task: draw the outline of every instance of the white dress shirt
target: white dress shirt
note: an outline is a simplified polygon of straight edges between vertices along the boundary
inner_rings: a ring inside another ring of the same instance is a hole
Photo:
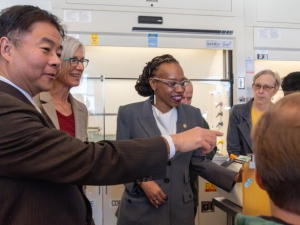
[[[171,137],[168,135],[172,134],[176,134],[176,125],[178,114],[177,115],[177,110],[175,107],[170,110],[166,113],[163,113],[158,110],[154,105],[152,105],[152,109],[154,117],[156,121],[156,123],[162,135],[168,142],[170,149],[170,158],[172,158],[175,154],[176,153],[174,144]]]

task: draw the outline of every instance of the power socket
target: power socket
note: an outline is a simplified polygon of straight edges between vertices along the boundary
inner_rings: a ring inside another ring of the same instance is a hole
[[[214,212],[214,206],[212,202],[210,201],[202,201],[201,204],[201,212],[205,213],[210,212]]]

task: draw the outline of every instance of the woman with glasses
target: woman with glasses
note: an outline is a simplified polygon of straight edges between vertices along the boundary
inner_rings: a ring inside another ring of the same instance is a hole
[[[202,149],[196,149],[192,152],[183,154],[177,153],[166,165],[167,169],[167,173],[164,179],[159,180],[147,181],[139,180],[134,183],[129,183],[125,184],[125,188],[117,214],[118,220],[117,225],[124,225],[141,224],[146,225],[164,224],[175,225],[194,225],[194,214],[193,193],[190,184],[189,168],[199,175],[228,191],[232,189],[234,182],[239,180],[240,176],[235,172],[221,167],[207,159]],[[117,139],[120,140],[136,138],[142,138],[179,133],[197,126],[203,127],[203,119],[199,109],[189,105],[181,104],[185,88],[190,82],[184,75],[183,71],[177,60],[170,55],[162,55],[155,58],[148,62],[144,68],[136,83],[135,88],[139,95],[147,97],[150,96],[148,100],[119,107],[117,122]],[[142,154],[144,153],[139,149],[135,149]]]
[[[231,110],[230,114],[229,121],[227,136],[227,148],[228,154],[241,155],[245,155],[253,153],[252,144],[250,137],[251,129],[256,123],[263,112],[267,110],[273,105],[272,101],[272,97],[276,94],[280,86],[281,79],[278,74],[270,70],[262,70],[256,74],[253,79],[252,89],[255,97],[245,104],[234,105]]]
[[[84,68],[88,65],[88,60],[84,58],[84,46],[80,41],[70,36],[66,36],[63,42],[63,49],[61,57],[62,60],[61,69],[55,80],[51,89],[49,92],[43,92],[34,97],[35,102],[49,122],[53,124],[57,129],[64,130],[72,136],[85,141],[87,140],[88,111],[85,105],[74,98],[70,92],[71,88],[75,87],[79,85]]]

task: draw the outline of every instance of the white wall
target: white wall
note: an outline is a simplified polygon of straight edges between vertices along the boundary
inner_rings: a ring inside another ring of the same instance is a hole
[[[253,73],[246,73],[246,80],[249,86],[252,84],[253,75],[257,72],[263,69],[270,69],[278,72],[281,77],[283,77],[289,73],[295,71],[299,71],[300,67],[298,66],[300,58],[300,22],[299,13],[300,1],[294,0],[245,0],[245,54],[245,58],[250,58],[255,61],[254,64],[255,69],[254,69]],[[257,60],[257,53],[264,53],[268,58],[264,60]],[[274,101],[276,101],[283,96],[283,95],[280,89],[278,93],[274,98]]]
[[[15,5],[23,5],[27,4],[28,5],[32,5],[37,6],[43,9],[50,11],[52,11],[52,4],[51,0],[8,0],[10,1],[1,0],[0,3],[0,9],[2,9]]]

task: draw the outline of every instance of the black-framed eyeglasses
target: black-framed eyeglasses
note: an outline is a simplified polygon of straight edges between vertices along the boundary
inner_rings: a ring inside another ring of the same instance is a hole
[[[182,88],[186,89],[185,88],[190,82],[190,80],[185,80],[178,82],[179,81],[170,80],[162,79],[154,77],[153,78],[153,79],[164,83],[168,84],[169,87],[175,89],[179,84]]]
[[[69,61],[71,66],[72,66],[76,67],[79,63],[80,61],[84,67],[87,67],[89,62],[89,60],[87,59],[82,59],[80,60],[76,58],[63,58],[63,60]]]
[[[257,84],[252,84],[253,88],[256,90],[260,90],[262,87],[264,91],[268,92],[272,90],[272,89],[276,87],[274,86],[265,85]]]

